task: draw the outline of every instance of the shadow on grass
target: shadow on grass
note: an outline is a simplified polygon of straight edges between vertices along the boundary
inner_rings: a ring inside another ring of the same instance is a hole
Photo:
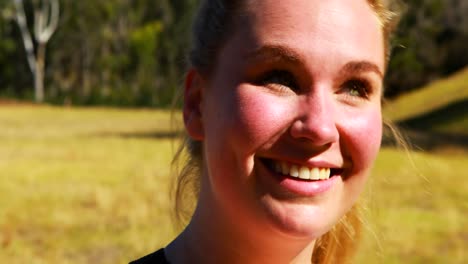
[[[468,153],[468,135],[451,133],[447,133],[435,132],[427,130],[405,129],[402,132],[404,136],[409,142],[412,147],[417,150],[434,151],[448,149],[461,150]],[[394,139],[389,136],[384,136],[382,144],[384,146],[395,146],[396,144]]]
[[[128,139],[175,139],[180,138],[185,134],[181,131],[153,131],[149,132],[114,132],[104,133],[94,134],[91,136],[104,137],[118,137]]]
[[[402,133],[414,150],[434,151],[442,149],[457,149],[468,153],[468,135],[448,133],[442,133],[426,130],[426,131],[410,129],[401,129]],[[181,139],[184,135],[184,131],[151,131],[149,132],[107,132],[89,135],[93,137],[117,137],[127,139],[153,139],[157,140],[166,139]],[[395,146],[397,141],[390,135],[389,131],[385,131],[381,146]]]
[[[465,127],[468,127],[468,100],[460,100],[462,101],[455,102],[440,109],[405,120],[398,123],[403,127],[413,130],[423,130],[421,131],[432,130],[435,124],[437,127],[444,128],[444,132],[459,134],[463,134],[468,136],[468,132]]]
[[[436,151],[442,149],[453,149],[462,150],[468,153],[468,131],[466,131],[468,120],[468,100],[463,100],[453,103],[447,106],[429,113],[424,114],[398,123],[404,136],[408,139],[410,143],[414,148],[429,151]],[[394,145],[395,141],[388,136],[384,137],[383,145]],[[434,131],[434,127],[444,128],[444,132],[438,131]],[[386,131],[385,135],[389,135],[388,131]]]

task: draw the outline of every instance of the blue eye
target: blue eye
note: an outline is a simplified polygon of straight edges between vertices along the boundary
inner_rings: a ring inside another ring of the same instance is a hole
[[[259,84],[267,86],[273,85],[275,88],[277,87],[281,89],[285,89],[285,88],[289,89],[293,91],[297,91],[299,90],[299,86],[297,81],[295,77],[290,72],[282,70],[273,70],[262,75],[258,83]]]
[[[359,80],[355,79],[357,80],[349,80],[345,82],[342,86],[342,87],[341,91],[348,94],[350,96],[355,97],[359,97],[365,99],[369,98],[369,91],[370,93],[369,85],[367,81]]]

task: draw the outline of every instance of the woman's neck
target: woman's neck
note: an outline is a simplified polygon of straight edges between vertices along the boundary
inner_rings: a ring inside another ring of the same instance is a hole
[[[166,255],[170,263],[176,264],[181,263],[311,263],[314,241],[292,237],[262,227],[260,222],[257,226],[248,228],[235,218],[224,215],[213,205],[208,208],[198,207],[186,229],[172,242],[166,247]]]

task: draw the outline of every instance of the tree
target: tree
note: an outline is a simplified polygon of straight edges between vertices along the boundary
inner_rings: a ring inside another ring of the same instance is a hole
[[[385,95],[390,98],[423,86],[432,81],[451,74],[468,65],[468,54],[466,50],[466,43],[468,39],[468,1],[462,0],[414,0],[408,1],[407,10],[404,14],[394,41],[395,47],[390,63],[385,85]]]
[[[59,4],[58,0],[39,0],[40,3],[36,3],[34,10],[34,37],[37,44],[36,50],[34,50],[34,44],[32,40],[30,32],[27,25],[27,21],[23,1],[21,0],[14,0],[16,11],[17,22],[19,26],[27,56],[28,64],[33,75],[34,79],[35,98],[36,102],[42,102],[44,99],[44,74],[46,51],[46,45],[50,38],[57,29],[59,17]]]
[[[24,99],[29,98],[32,92],[31,84],[36,83],[39,88],[42,82],[46,83],[47,101],[51,103],[87,105],[95,104],[168,107],[171,103],[173,95],[179,93],[186,66],[187,52],[190,45],[190,32],[192,17],[200,0],[108,0],[104,1],[84,0],[77,1],[57,0],[55,12],[52,0],[0,0],[0,96],[11,96]],[[394,42],[395,47],[385,83],[385,95],[390,98],[419,87],[430,81],[450,74],[468,65],[468,54],[465,47],[468,40],[468,0],[411,0],[408,4]],[[37,38],[37,26],[42,23],[50,41],[41,43]],[[60,4],[60,31],[46,30],[58,21],[58,4]],[[37,65],[43,65],[47,62],[46,69],[35,75]],[[42,13],[42,22],[38,22],[38,14]],[[45,43],[47,43],[47,56],[45,56]],[[38,88],[39,98],[42,90]]]

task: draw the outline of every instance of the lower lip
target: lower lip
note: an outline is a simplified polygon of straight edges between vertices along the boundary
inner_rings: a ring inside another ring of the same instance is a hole
[[[299,178],[290,177],[274,172],[262,164],[263,169],[267,171],[270,177],[274,179],[281,187],[287,190],[292,193],[302,196],[316,196],[324,193],[331,189],[338,180],[340,176],[333,176],[328,179],[324,180],[317,180],[313,181],[303,180]]]

